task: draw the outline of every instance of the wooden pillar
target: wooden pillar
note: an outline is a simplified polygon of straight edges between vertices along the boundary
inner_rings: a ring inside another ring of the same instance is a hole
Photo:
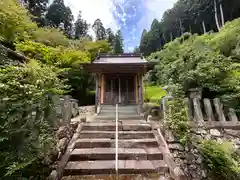
[[[138,84],[139,88],[139,104],[141,104],[142,106],[143,102],[143,97],[142,95],[143,93],[142,94],[143,90],[142,78],[142,74],[139,74],[139,86]]]
[[[99,104],[99,74],[96,74],[95,77],[96,86],[95,89],[96,87],[95,94],[95,112],[97,112],[97,107]]]
[[[105,103],[104,102],[104,74],[101,74],[101,104]]]
[[[118,96],[119,94],[118,102],[121,103],[121,79],[119,75],[118,81],[119,80],[118,84],[119,82],[119,91]]]
[[[138,74],[136,74],[135,77],[135,86],[136,100],[136,104],[140,103],[139,102],[138,89]]]

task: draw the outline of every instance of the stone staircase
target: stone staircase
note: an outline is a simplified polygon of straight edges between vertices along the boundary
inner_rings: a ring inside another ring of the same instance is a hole
[[[140,117],[137,112],[137,106],[135,105],[126,105],[128,106],[119,105],[118,108],[118,112],[119,120],[139,120],[140,118]],[[105,120],[115,120],[116,116],[116,106],[110,105],[102,105],[101,108],[100,113],[96,118],[96,120],[100,120],[98,121]]]
[[[80,132],[71,152],[67,163],[63,172],[63,176],[90,175],[115,174],[115,121],[106,121],[87,123],[83,124]],[[146,121],[137,120],[129,121],[125,120],[118,123],[119,137],[118,148],[118,162],[119,174],[134,174],[153,173],[168,174],[169,168],[163,160],[163,155],[156,138],[153,132],[150,124],[146,123]]]

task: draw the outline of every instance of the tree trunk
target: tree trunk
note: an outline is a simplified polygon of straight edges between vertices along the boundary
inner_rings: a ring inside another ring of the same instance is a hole
[[[217,7],[216,0],[214,0],[214,5],[215,17],[216,25],[219,32],[220,30],[219,21],[218,20]]]
[[[222,5],[220,2],[220,11],[221,15],[222,27],[223,27],[225,23],[223,10]]]
[[[180,24],[180,37],[183,33],[182,22],[180,18],[179,20]]]
[[[170,34],[170,39],[172,43],[173,38],[172,35],[172,31]]]
[[[206,28],[205,23],[206,22],[202,21],[203,31],[205,35],[206,33]]]

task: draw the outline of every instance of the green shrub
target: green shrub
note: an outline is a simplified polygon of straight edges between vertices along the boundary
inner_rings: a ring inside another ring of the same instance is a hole
[[[190,137],[189,138],[190,129],[188,117],[188,110],[182,98],[174,98],[176,99],[167,102],[167,110],[165,122],[166,125],[174,134],[180,141],[184,146],[188,141]]]
[[[52,156],[55,148],[54,129],[57,120],[52,97],[56,95],[64,93],[64,87],[61,81],[58,79],[56,74],[52,68],[34,61],[30,61],[29,63],[21,67],[13,66],[4,66],[0,68],[0,119],[1,117],[0,126],[0,177],[7,180],[12,179],[45,179],[49,174]]]
[[[233,145],[229,142],[225,142],[221,144],[216,142],[217,141],[210,140],[202,141],[202,142],[199,149],[203,158],[203,162],[206,167],[206,168],[211,176],[211,179],[216,180],[220,179],[225,180],[239,180],[240,174],[240,164],[239,155],[237,156],[235,150],[234,152]]]

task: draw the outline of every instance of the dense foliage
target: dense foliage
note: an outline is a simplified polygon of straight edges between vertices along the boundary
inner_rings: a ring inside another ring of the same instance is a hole
[[[1,88],[0,97],[0,114],[1,118],[0,127],[0,175],[2,179],[44,179],[50,172],[49,166],[52,162],[54,154],[54,147],[55,143],[54,136],[54,128],[57,124],[56,120],[53,97],[57,94],[62,94],[63,84],[58,78],[56,74],[52,68],[46,65],[40,64],[35,61],[32,61],[22,67],[10,66],[0,67],[0,84]]]
[[[240,167],[239,154],[233,149],[233,145],[231,143],[227,142],[221,143],[221,144],[211,140],[206,140],[201,143],[199,149],[202,156],[203,156],[204,164],[206,168],[211,176],[209,179],[216,180],[220,179],[227,180],[238,180],[240,177]]]
[[[80,100],[80,104],[87,104],[90,99],[84,99],[85,97],[89,98],[90,93],[91,103],[94,103],[94,94],[92,94],[93,79],[91,75],[83,70],[82,64],[87,63],[94,59],[99,52],[108,52],[112,50],[109,44],[106,40],[92,42],[88,37],[83,35],[85,32],[79,29],[82,23],[76,22],[78,35],[75,40],[71,38],[68,29],[73,24],[69,24],[68,19],[60,19],[68,17],[62,17],[51,16],[55,10],[71,10],[66,7],[62,9],[63,6],[62,1],[55,0],[53,5],[59,8],[49,8],[48,18],[53,23],[52,28],[48,27],[39,27],[44,25],[45,20],[41,22],[44,8],[38,5],[48,1],[39,1],[34,5],[33,1],[23,1],[29,12],[15,0],[0,0],[0,41],[5,45],[21,53],[27,58],[25,63],[16,62],[18,59],[13,59],[5,47],[0,44],[0,92],[0,114],[1,118],[0,127],[0,175],[1,179],[12,180],[19,179],[29,179],[44,180],[50,174],[52,162],[55,160],[56,145],[54,132],[59,122],[57,116],[55,107],[60,95],[67,93]],[[58,27],[58,22],[63,20],[66,21],[63,27]],[[41,18],[30,16],[30,14],[42,16]],[[42,10],[39,14],[36,12]]]
[[[219,30],[223,26],[226,21],[230,21],[240,16],[240,0],[179,0],[175,3],[174,7],[166,11],[163,16],[161,21],[153,20],[152,25],[149,31],[143,30],[143,35],[139,46],[142,53],[147,56],[159,49],[160,49],[167,43],[180,36],[186,32],[201,34],[212,31],[215,32]]]
[[[201,87],[204,89],[203,96],[211,98],[217,97],[221,97],[224,102],[237,109],[240,109],[240,86],[239,75],[240,71],[239,50],[239,44],[240,18],[233,21],[226,24],[219,33],[207,34],[200,36],[187,33],[164,46],[163,50],[152,54],[149,59],[153,60],[155,59],[158,63],[153,71],[151,75],[154,77],[156,83],[168,85],[172,83],[180,86],[186,94],[189,88]]]

